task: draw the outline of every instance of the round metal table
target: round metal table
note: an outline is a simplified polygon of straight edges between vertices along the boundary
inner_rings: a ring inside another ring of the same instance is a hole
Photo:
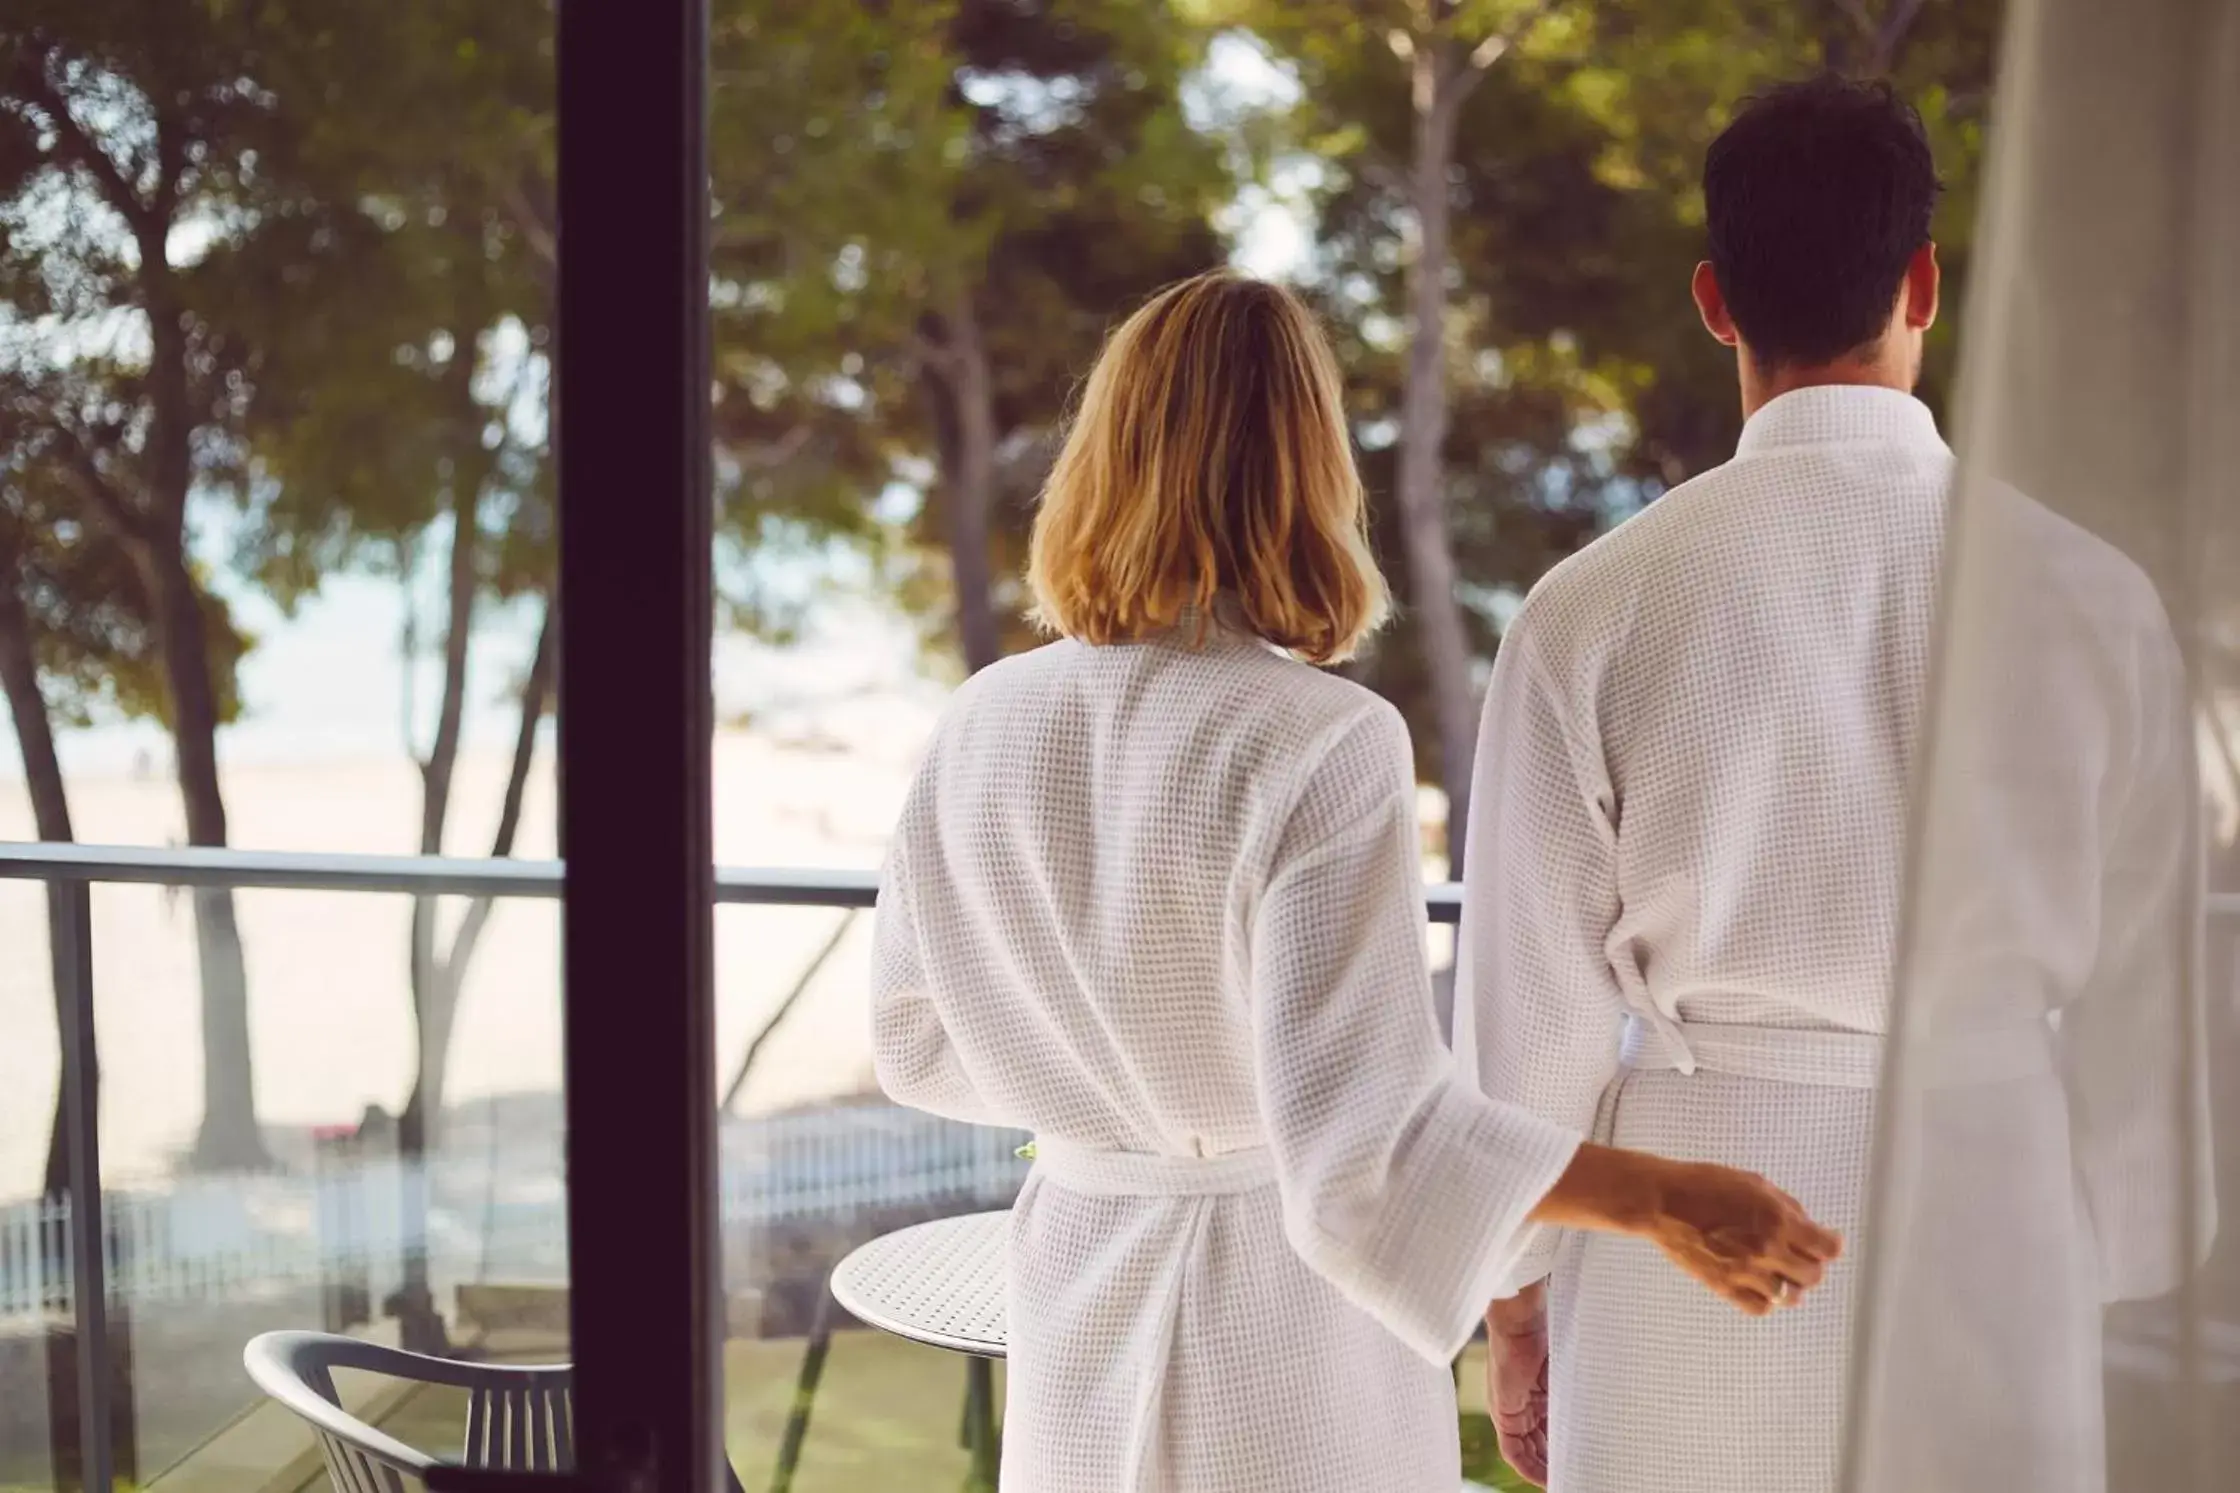
[[[995,1415],[992,1361],[1006,1356],[1005,1245],[1011,1213],[1004,1210],[953,1217],[908,1227],[856,1248],[835,1267],[829,1283],[832,1299],[861,1322],[899,1337],[968,1356],[963,1439],[971,1455],[971,1488],[993,1489],[1000,1452]]]
[[[859,1246],[840,1262],[831,1276],[831,1292],[840,1305],[864,1323],[904,1338],[980,1358],[1002,1358],[1006,1354],[1004,1248],[1010,1216],[1007,1210],[943,1219],[906,1228]]]

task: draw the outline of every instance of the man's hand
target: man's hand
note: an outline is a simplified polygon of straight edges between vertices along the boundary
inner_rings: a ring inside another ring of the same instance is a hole
[[[1548,1475],[1548,1374],[1549,1348],[1543,1286],[1536,1284],[1514,1299],[1495,1302],[1488,1311],[1487,1402],[1502,1457],[1515,1472],[1535,1486],[1545,1487]]]

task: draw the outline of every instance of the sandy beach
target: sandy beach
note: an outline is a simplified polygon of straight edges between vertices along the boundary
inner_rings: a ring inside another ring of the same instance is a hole
[[[396,896],[255,891],[238,896],[249,966],[258,1112],[272,1126],[353,1123],[370,1103],[396,1109],[410,1087],[412,1034],[406,978],[409,902]],[[724,731],[715,742],[715,844],[720,864],[875,868],[920,746],[938,711],[938,691],[871,694],[825,706],[807,726]],[[95,889],[97,1024],[103,1068],[104,1172],[116,1184],[161,1174],[191,1136],[200,1112],[199,1000],[191,910],[183,896],[156,888],[107,886]],[[494,915],[467,980],[452,1067],[451,1100],[557,1089],[559,1078],[558,906],[515,902]],[[230,764],[225,777],[235,845],[251,848],[401,854],[413,850],[418,798],[417,773],[402,755]],[[0,1195],[0,1201],[36,1190],[57,1075],[43,891],[30,883],[0,883]],[[862,999],[869,919],[860,917],[758,1062],[737,1109],[759,1113],[864,1089],[871,1080]],[[717,910],[717,1027],[726,1071],[843,916],[823,910],[725,907]],[[160,846],[181,840],[177,790],[160,770],[72,776],[72,806],[82,841]],[[496,743],[463,759],[448,854],[485,855],[507,758]],[[541,751],[518,848],[525,857],[552,854],[552,759]],[[32,838],[28,798],[19,778],[0,778],[0,838]]]

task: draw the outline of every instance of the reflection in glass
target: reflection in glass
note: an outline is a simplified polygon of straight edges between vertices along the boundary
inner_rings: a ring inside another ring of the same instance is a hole
[[[1971,310],[1942,655],[1921,777],[1907,944],[1885,1103],[1848,1486],[1856,1488],[2223,1489],[2240,1475],[2240,1252],[2232,1245],[2235,1063],[2231,562],[2240,521],[2232,414],[2240,400],[2240,6],[2031,0],[2013,6],[1985,223],[1985,277]]]
[[[551,11],[538,5],[338,6],[301,14],[255,6],[29,3],[9,7],[0,54],[0,663],[25,793],[0,795],[0,834],[16,840],[358,853],[549,854],[553,527],[547,395],[551,319]],[[175,887],[94,885],[90,937],[47,964],[39,882],[13,883],[1,910],[0,1047],[26,1070],[10,1104],[53,1103],[54,1001],[89,1002],[98,1037],[101,1247],[109,1280],[113,1473],[124,1482],[261,1481],[308,1444],[242,1378],[242,1344],[264,1328],[326,1328],[442,1353],[566,1352],[555,938],[550,903],[523,906],[403,884],[365,895],[247,889],[220,871]],[[0,1127],[0,1313],[1,1487],[77,1479],[72,1313],[86,1293],[51,1287],[95,1210],[47,1159],[50,1120],[42,1113]],[[24,1268],[44,1272],[47,1299],[24,1311]]]

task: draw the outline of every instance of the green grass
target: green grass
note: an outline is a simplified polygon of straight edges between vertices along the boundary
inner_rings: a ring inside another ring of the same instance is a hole
[[[837,1333],[816,1396],[795,1484],[796,1493],[872,1493],[876,1490],[961,1489],[969,1462],[960,1440],[966,1389],[966,1361],[959,1356],[874,1332]],[[731,1342],[726,1351],[726,1440],[744,1488],[768,1488],[806,1344],[795,1341]]]
[[[1532,1489],[1532,1485],[1524,1482],[1500,1459],[1493,1425],[1483,1409],[1485,1378],[1483,1343],[1474,1343],[1467,1348],[1456,1373],[1460,1424],[1463,1476],[1468,1480],[1509,1493]]]
[[[797,1493],[949,1493],[964,1486],[969,1463],[959,1437],[965,1397],[965,1360],[955,1355],[865,1330],[837,1333],[817,1392],[794,1486]],[[757,1493],[768,1488],[806,1344],[800,1340],[734,1341],[726,1345],[726,1441],[744,1489]],[[1500,1463],[1490,1421],[1475,1409],[1483,1379],[1475,1351],[1460,1372],[1464,1476],[1507,1492],[1525,1487]],[[442,1452],[456,1442],[461,1413],[456,1407],[419,1396],[385,1427],[411,1443]]]
[[[795,1493],[899,1493],[962,1488],[968,1458],[959,1441],[965,1392],[965,1359],[867,1330],[836,1334],[817,1391],[794,1485]],[[725,1425],[727,1446],[744,1489],[757,1493],[769,1487],[807,1343],[797,1340],[731,1341],[725,1351]],[[381,1420],[382,1429],[406,1443],[437,1455],[454,1455],[464,1429],[464,1392],[429,1389],[416,1392]],[[325,1493],[323,1479],[309,1486]]]
[[[1533,1486],[1521,1480],[1502,1460],[1497,1449],[1496,1435],[1490,1419],[1481,1412],[1463,1412],[1460,1418],[1463,1476],[1470,1480],[1509,1493],[1529,1492]]]

